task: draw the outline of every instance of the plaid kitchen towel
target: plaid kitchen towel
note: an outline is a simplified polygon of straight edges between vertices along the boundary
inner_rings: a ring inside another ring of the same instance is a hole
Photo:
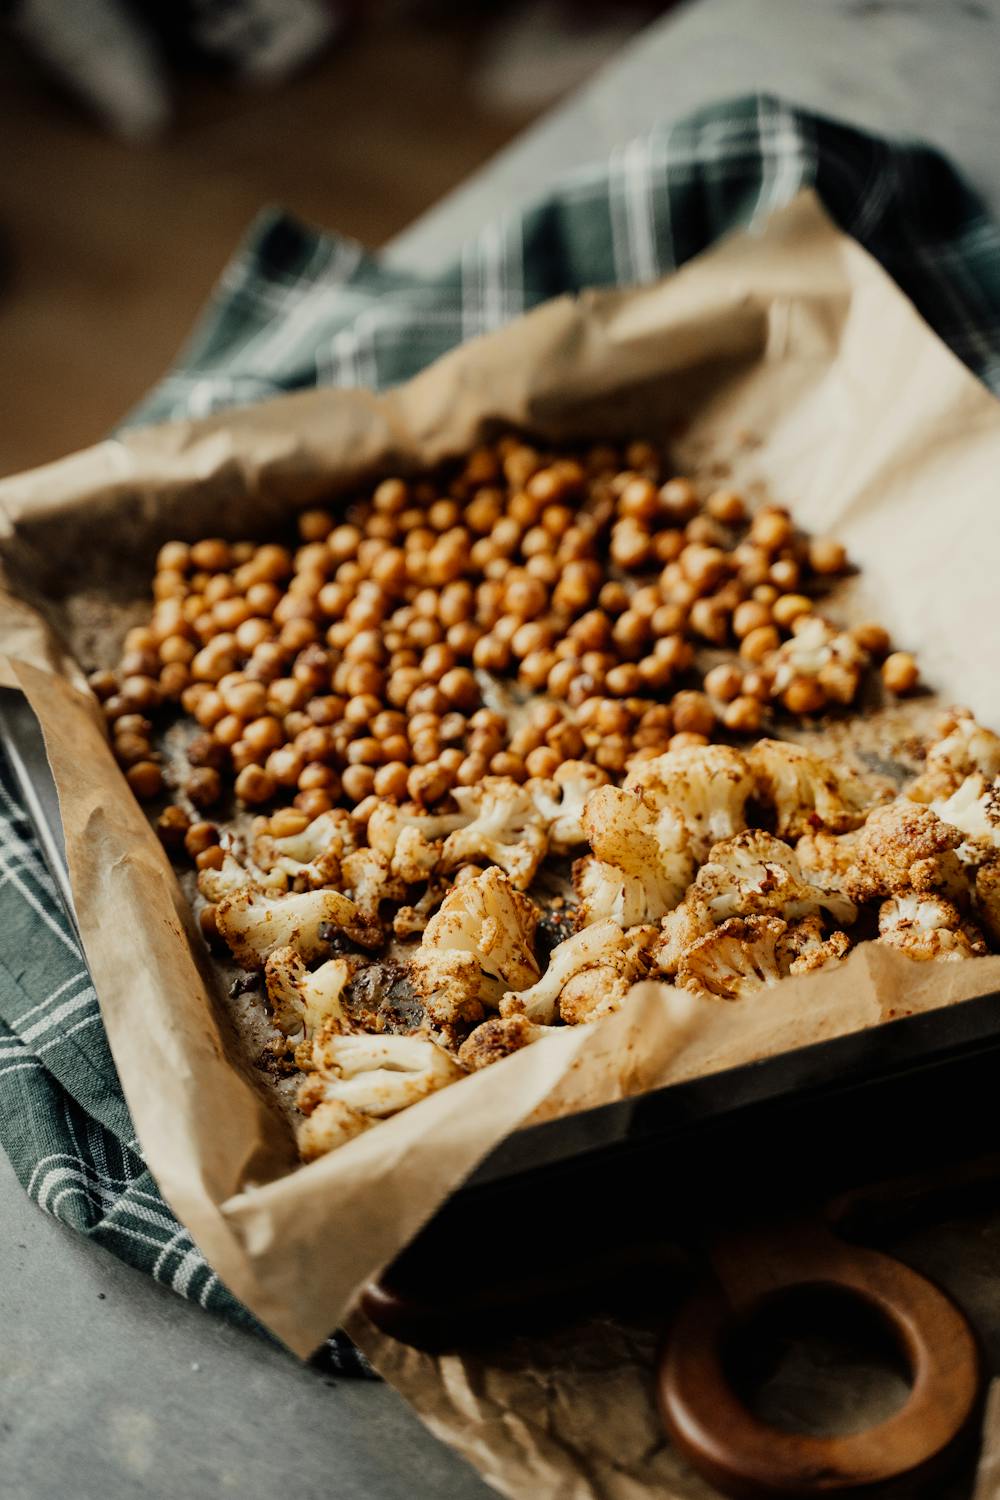
[[[385,387],[404,380],[465,338],[489,331],[546,298],[592,285],[628,285],[652,280],[684,262],[728,230],[759,221],[805,186],[814,187],[837,222],[878,258],[937,332],[983,381],[1000,392],[1000,232],[945,159],[924,146],[879,140],[764,97],[749,97],[710,108],[624,145],[607,162],[570,176],[539,201],[486,226],[436,278],[416,278],[385,267],[359,247],[274,213],[263,216],[232,261],[180,362],[132,418],[135,423],[194,416],[315,384]],[[164,1203],[144,1164],[110,1056],[93,988],[5,766],[0,763],[0,1138],[24,1187],[43,1209],[180,1293],[228,1316],[252,1321],[223,1287]],[[346,1340],[335,1335],[324,1352],[328,1365],[357,1373],[366,1367]]]

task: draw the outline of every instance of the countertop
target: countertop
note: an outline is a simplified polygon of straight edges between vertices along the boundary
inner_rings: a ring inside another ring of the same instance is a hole
[[[493,1493],[455,1457],[430,1437],[391,1389],[373,1383],[320,1376],[263,1341],[216,1320],[79,1239],[29,1203],[0,1154],[0,1463],[6,1500],[133,1500],[196,1500],[233,1493],[245,1500],[270,1500],[291,1484],[301,1500],[335,1494],[338,1500],[410,1500],[423,1496],[470,1500]],[[606,154],[636,133],[718,98],[760,88],[879,131],[921,134],[953,156],[996,212],[1000,212],[1000,162],[993,133],[1000,40],[999,0],[692,0],[636,39],[593,83],[542,121],[394,242],[388,255],[397,263],[428,270],[447,257],[461,239],[562,172]]]

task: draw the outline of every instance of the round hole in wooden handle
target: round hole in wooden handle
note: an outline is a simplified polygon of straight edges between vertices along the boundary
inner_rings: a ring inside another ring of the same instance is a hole
[[[740,1298],[736,1307],[717,1289],[698,1293],[684,1304],[664,1344],[657,1375],[660,1410],[670,1437],[691,1463],[725,1494],[744,1498],[869,1494],[905,1476],[914,1481],[932,1472],[968,1427],[979,1396],[981,1376],[976,1340],[963,1314],[945,1294],[913,1270],[888,1256],[830,1239],[796,1249],[790,1257],[782,1257],[779,1275],[770,1267],[766,1286],[755,1299]],[[834,1289],[858,1298],[891,1330],[911,1373],[912,1389],[904,1405],[889,1418],[863,1431],[831,1437],[785,1431],[757,1418],[733,1388],[727,1374],[725,1347],[737,1319],[752,1313],[765,1297],[794,1288]]]

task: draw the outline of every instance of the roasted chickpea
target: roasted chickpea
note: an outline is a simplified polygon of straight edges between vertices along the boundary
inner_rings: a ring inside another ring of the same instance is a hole
[[[344,795],[350,802],[359,803],[373,792],[374,788],[375,771],[371,766],[360,764],[354,764],[349,766],[343,771],[342,782]]]
[[[715,714],[709,699],[704,693],[693,691],[683,691],[674,695],[671,705],[675,730],[682,733],[692,733],[709,736],[715,726]]]
[[[199,821],[191,824],[184,836],[184,847],[189,857],[194,860],[206,849],[218,843],[220,837],[218,828],[209,821]]]
[[[212,806],[218,802],[222,793],[221,779],[217,770],[210,766],[201,766],[192,770],[185,783],[184,790],[188,797],[195,806],[202,809]]]
[[[160,766],[151,760],[140,760],[130,766],[126,772],[126,778],[135,796],[142,801],[151,800],[158,796],[163,789],[163,778]]]
[[[736,733],[756,733],[760,730],[763,719],[763,708],[759,699],[742,694],[735,697],[725,705],[722,715],[722,721],[726,728]]]
[[[804,595],[791,593],[780,595],[773,603],[771,607],[772,616],[775,623],[782,628],[790,629],[796,619],[813,611],[813,601]]]
[[[911,692],[917,687],[919,680],[919,670],[913,656],[909,652],[898,651],[890,654],[882,664],[881,673],[883,683],[886,689],[895,695],[904,695]]]
[[[889,652],[890,640],[888,632],[880,625],[874,622],[867,622],[854,626],[849,632],[860,648],[877,658],[885,656]]]
[[[740,647],[740,654],[745,660],[757,663],[761,662],[779,646],[780,639],[777,629],[772,625],[762,625],[751,630],[743,637]]]
[[[783,693],[782,702],[789,712],[800,715],[815,713],[820,711],[826,706],[827,696],[821,684],[814,677],[800,676],[793,679]]]
[[[169,804],[160,815],[156,823],[156,831],[164,847],[171,852],[179,851],[183,847],[185,838],[190,827],[190,821],[185,811],[175,804]]]
[[[814,538],[808,544],[808,560],[813,571],[820,575],[835,575],[843,572],[847,565],[846,550],[842,544],[829,538]]]

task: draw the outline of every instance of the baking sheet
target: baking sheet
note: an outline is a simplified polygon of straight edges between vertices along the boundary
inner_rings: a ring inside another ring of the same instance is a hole
[[[346,492],[362,477],[436,462],[505,425],[523,426],[552,441],[677,432],[679,451],[701,465],[725,457],[736,483],[763,485],[808,528],[839,533],[863,571],[858,588],[901,645],[918,651],[928,680],[1000,724],[1000,684],[992,667],[1000,637],[991,584],[1000,561],[1000,531],[992,522],[1000,433],[997,403],[932,336],[866,253],[836,231],[807,194],[754,235],[739,235],[653,288],[564,298],[447,357],[408,385],[379,398],[358,391],[315,391],[197,422],[141,431],[0,484],[0,680],[23,688],[40,718],[59,791],[80,926],[111,1044],[144,1151],[166,1197],[226,1284],[295,1351],[307,1354],[342,1317],[367,1279],[392,1257],[495,1143],[526,1120],[614,1099],[661,1083],[998,988],[1000,957],[947,966],[916,966],[892,950],[861,948],[844,968],[789,982],[756,1003],[724,1008],[649,985],[592,1034],[568,1030],[434,1096],[312,1165],[296,1167],[290,1138],[251,1073],[234,1065],[228,1015],[174,876],[143,814],[127,794],[72,652],[96,657],[146,596],[155,549],[170,537],[265,535],[284,526],[291,512]]]

